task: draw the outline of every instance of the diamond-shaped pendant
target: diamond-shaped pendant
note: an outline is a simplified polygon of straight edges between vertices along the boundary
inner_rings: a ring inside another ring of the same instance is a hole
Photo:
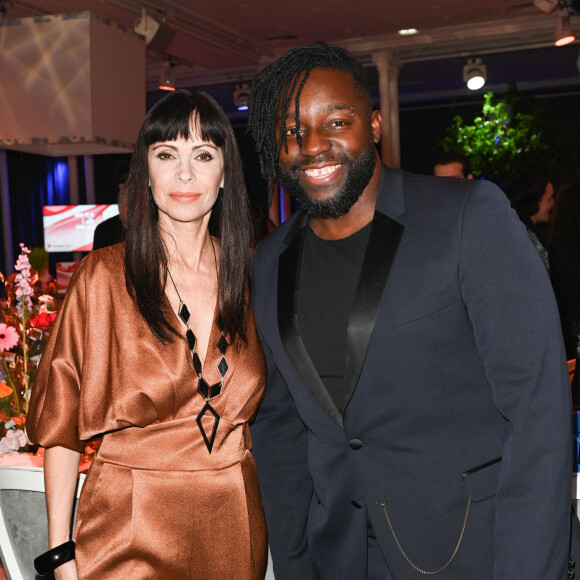
[[[201,376],[202,370],[202,364],[196,352],[193,352],[192,358],[193,364],[195,371],[198,376]]]
[[[203,397],[207,400],[211,399],[216,396],[220,394],[223,385],[223,381],[214,384],[210,386],[203,377],[200,377],[198,381],[198,390]]]
[[[185,303],[181,302],[179,312],[178,311],[179,316],[183,322],[187,325],[190,318],[190,313]]]
[[[203,408],[196,418],[197,423],[209,452],[211,454],[220,418],[218,414],[207,401]],[[211,413],[214,418],[213,426],[209,439],[202,423],[202,419],[207,412]]]
[[[222,355],[225,355],[226,351],[228,347],[229,346],[227,341],[223,335],[222,335],[219,340],[217,345],[219,350]]]
[[[196,338],[193,332],[190,328],[186,332],[186,337],[190,351],[194,351],[196,343]]]
[[[203,377],[200,377],[198,381],[198,390],[200,393],[204,398],[205,399],[209,399],[209,395],[210,389],[208,384]]]
[[[223,381],[222,381],[212,385],[210,391],[210,397],[208,398],[212,399],[220,394],[221,394],[221,390],[223,385]]]
[[[224,378],[228,370],[228,364],[225,358],[223,356],[218,365],[218,370],[222,379]]]

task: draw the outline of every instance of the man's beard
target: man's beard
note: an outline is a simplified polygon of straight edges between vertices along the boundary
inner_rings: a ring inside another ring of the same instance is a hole
[[[303,211],[311,217],[324,219],[341,217],[347,213],[358,200],[371,179],[375,169],[375,144],[371,141],[369,148],[354,161],[346,157],[338,158],[327,158],[322,155],[307,162],[293,164],[289,170],[285,171],[278,166],[278,176],[281,184],[285,191],[295,198]],[[309,197],[299,179],[298,174],[299,167],[313,163],[331,162],[342,163],[346,169],[347,173],[346,179],[343,185],[331,199],[320,200]]]

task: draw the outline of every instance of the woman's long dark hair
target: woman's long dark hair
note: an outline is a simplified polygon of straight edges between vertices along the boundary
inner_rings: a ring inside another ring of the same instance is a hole
[[[211,142],[222,150],[224,162],[224,186],[214,206],[209,224],[210,233],[220,239],[220,264],[218,280],[218,304],[225,331],[231,340],[237,335],[246,340],[245,323],[248,304],[246,291],[252,227],[240,156],[232,127],[226,115],[213,98],[202,92],[176,91],[161,99],[148,113],[140,128],[126,185],[129,195],[125,261],[126,285],[152,332],[163,342],[172,341],[172,335],[180,335],[171,323],[167,311],[164,291],[167,278],[167,254],[158,227],[158,209],[149,190],[148,153],[151,144],[189,137],[192,115],[198,119],[202,139]]]
[[[539,212],[539,204],[545,192],[549,179],[535,172],[530,171],[519,174],[505,185],[504,190],[510,202],[512,207],[516,212],[522,222],[529,226],[532,223],[530,218]]]

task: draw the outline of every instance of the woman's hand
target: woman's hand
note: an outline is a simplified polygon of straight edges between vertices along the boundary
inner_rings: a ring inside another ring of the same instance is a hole
[[[55,580],[78,580],[78,577],[76,567],[76,561],[72,560],[62,565],[55,569],[54,574]]]

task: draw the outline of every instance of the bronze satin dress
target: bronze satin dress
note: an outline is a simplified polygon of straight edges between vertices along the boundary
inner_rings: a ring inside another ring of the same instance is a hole
[[[163,345],[152,334],[126,290],[123,271],[124,247],[120,244],[89,254],[76,271],[40,363],[27,421],[28,437],[45,447],[62,446],[82,452],[86,440],[103,435],[102,443],[83,487],[75,530],[78,578],[94,580],[145,579],[182,580],[258,580],[264,578],[267,556],[267,539],[255,465],[244,439],[244,425],[253,417],[262,398],[266,379],[266,364],[252,318],[248,325],[248,342],[236,341],[225,354],[229,366],[221,393],[210,402],[221,417],[211,455],[195,420],[206,402],[196,390],[197,381],[186,339]],[[202,375],[211,385],[221,380],[217,367],[222,355],[216,346],[221,334],[214,321]],[[202,420],[209,436],[213,424],[213,416],[206,414]]]

